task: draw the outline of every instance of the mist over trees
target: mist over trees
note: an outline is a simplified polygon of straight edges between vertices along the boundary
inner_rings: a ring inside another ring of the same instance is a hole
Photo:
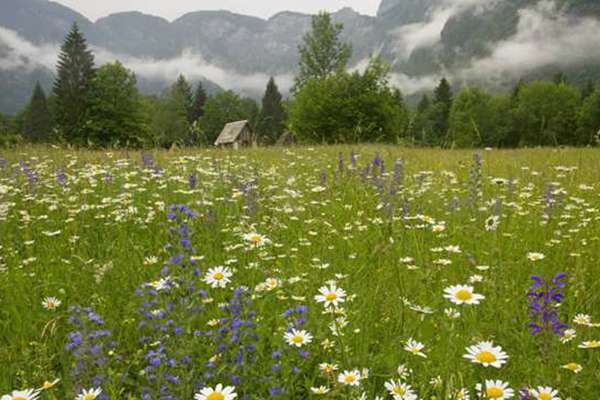
[[[478,87],[455,87],[444,77],[431,93],[425,93],[415,105],[407,104],[400,89],[390,83],[390,66],[381,58],[373,56],[362,70],[348,71],[348,62],[352,54],[352,47],[341,40],[342,24],[334,24],[329,13],[321,13],[313,17],[311,28],[298,49],[299,58],[298,73],[289,98],[283,96],[273,76],[268,80],[261,103],[231,91],[221,91],[209,95],[201,82],[189,82],[184,75],[174,76],[169,88],[159,95],[147,96],[139,92],[135,74],[119,62],[95,66],[94,56],[78,26],[74,23],[61,48],[53,90],[47,96],[40,84],[36,85],[28,105],[15,116],[0,115],[0,145],[7,146],[22,142],[64,143],[78,146],[122,147],[212,146],[226,123],[238,120],[248,120],[259,144],[272,146],[285,131],[291,131],[301,143],[341,143],[380,142],[448,148],[543,146],[584,146],[600,144],[600,87],[590,80],[581,88],[572,85],[564,74],[557,74],[551,81],[519,81],[509,94],[490,93]]]

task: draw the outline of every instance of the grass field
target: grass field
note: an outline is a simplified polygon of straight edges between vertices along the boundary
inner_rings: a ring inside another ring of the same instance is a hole
[[[0,162],[0,394],[9,399],[185,399],[224,400],[277,398],[284,399],[562,399],[593,400],[600,397],[600,149],[450,151],[358,146],[352,147],[277,148],[230,152],[210,150],[168,152],[98,152],[29,147],[3,152]]]

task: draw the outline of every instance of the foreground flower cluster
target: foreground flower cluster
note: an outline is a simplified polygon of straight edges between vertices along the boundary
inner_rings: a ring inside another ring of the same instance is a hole
[[[381,154],[374,148],[351,149],[339,147],[232,153],[212,152],[185,155],[48,152],[42,156],[21,152],[0,163],[0,308],[1,322],[0,400],[109,399],[153,400],[356,399],[364,400],[469,399],[596,399],[600,367],[600,274],[600,188],[593,162],[600,159],[596,150],[568,150],[555,154],[541,150],[509,153],[432,153],[386,148]]]

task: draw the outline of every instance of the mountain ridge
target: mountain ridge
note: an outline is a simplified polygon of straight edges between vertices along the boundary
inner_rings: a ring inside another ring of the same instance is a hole
[[[0,4],[0,27],[16,31],[19,36],[37,46],[48,44],[58,47],[73,22],[77,22],[93,48],[99,51],[99,62],[120,56],[125,63],[135,66],[145,91],[156,92],[166,87],[165,77],[177,70],[191,76],[191,80],[208,79],[226,88],[231,87],[257,97],[271,75],[276,76],[284,88],[289,87],[298,62],[298,45],[310,27],[311,15],[290,11],[279,12],[266,19],[219,10],[189,12],[172,21],[137,11],[114,13],[93,22],[78,12],[54,2],[45,0],[3,0]],[[551,24],[558,10],[575,18],[599,20],[600,3],[588,0],[382,0],[376,16],[363,15],[350,8],[343,8],[332,14],[333,21],[345,24],[342,39],[351,42],[354,50],[351,66],[362,65],[370,55],[380,54],[391,63],[395,81],[410,94],[429,89],[441,75],[448,75],[458,82],[470,79],[469,71],[487,58],[493,58],[499,46],[508,46],[511,40],[532,40],[523,30],[532,28],[523,23],[523,18],[535,19],[538,24]],[[0,111],[14,112],[26,102],[35,82],[26,74],[45,67],[46,74],[53,74],[53,65],[35,65],[34,57],[29,57],[31,71],[2,69],[2,57],[0,53],[0,91],[13,93],[13,99],[0,102]],[[554,69],[544,64],[522,72],[523,77],[550,74]],[[594,70],[600,59],[590,62],[586,57],[585,70]],[[512,85],[518,77],[510,76],[501,81],[504,86]],[[19,90],[9,87],[11,79],[20,83]],[[484,77],[480,80],[486,85],[496,84]],[[582,71],[582,63],[573,66],[573,71]],[[575,76],[595,74],[587,72],[572,72]],[[577,40],[585,40],[585,32],[581,32]],[[570,66],[559,65],[569,73]],[[0,35],[0,49],[4,40]]]

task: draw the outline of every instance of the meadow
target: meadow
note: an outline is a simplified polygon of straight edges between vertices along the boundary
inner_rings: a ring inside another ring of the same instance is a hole
[[[43,147],[23,147],[0,153],[0,395],[2,400],[61,399],[187,399],[210,400],[255,399],[563,399],[592,400],[600,397],[600,149],[552,149],[444,151],[369,145],[256,149],[239,151],[202,150],[156,151],[90,151]]]

